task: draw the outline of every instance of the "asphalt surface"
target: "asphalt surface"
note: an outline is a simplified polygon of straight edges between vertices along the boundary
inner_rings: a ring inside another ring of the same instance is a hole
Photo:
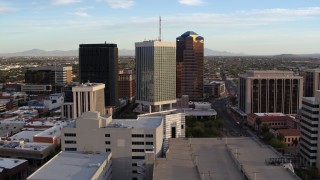
[[[244,121],[232,111],[231,113],[231,109],[227,106],[229,106],[229,98],[231,97],[235,97],[237,93],[237,87],[235,83],[230,80],[228,80],[225,78],[226,92],[227,92],[225,97],[221,97],[216,99],[211,99],[209,100],[212,105],[212,108],[215,109],[219,117],[223,118],[224,120],[225,132],[224,130],[225,135],[230,137],[245,136],[251,136],[250,134],[246,132],[246,128],[243,127],[241,122]]]

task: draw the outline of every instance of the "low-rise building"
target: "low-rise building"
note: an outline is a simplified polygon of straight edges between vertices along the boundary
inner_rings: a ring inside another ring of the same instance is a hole
[[[48,162],[35,172],[26,179],[31,180],[47,179],[66,180],[77,180],[81,179],[92,180],[112,180],[112,166],[111,153],[107,152],[108,153],[95,153],[73,152],[66,152],[62,151],[54,157]]]
[[[21,159],[5,158],[0,158],[0,179],[6,180],[9,179],[24,179],[27,177],[28,173],[28,161],[26,160]]]
[[[225,82],[223,81],[211,81],[211,82],[204,84],[204,97],[220,97],[224,95],[225,93]]]
[[[290,127],[289,125],[293,125],[292,124],[294,117],[292,116],[286,115],[282,113],[252,113],[247,116],[247,121],[248,125],[258,130],[258,126],[260,126],[260,128],[263,124],[267,124],[269,128],[274,129],[286,129]],[[260,125],[258,125],[257,120],[261,120]]]
[[[44,104],[47,109],[50,110],[56,109],[61,107],[62,106],[64,102],[64,98],[63,94],[59,93],[54,93],[56,94],[50,94],[48,98],[44,100]]]
[[[143,167],[145,160],[146,152],[152,152],[156,156],[160,156],[162,153],[163,131],[162,117],[140,117],[135,120],[112,120],[111,117],[100,116],[99,112],[93,112],[89,111],[82,114],[82,116],[76,119],[74,123],[65,128],[62,129],[62,140],[61,145],[63,151],[102,152],[112,152],[112,168],[113,166],[112,175],[113,179],[141,179],[147,175],[142,171],[147,167]]]

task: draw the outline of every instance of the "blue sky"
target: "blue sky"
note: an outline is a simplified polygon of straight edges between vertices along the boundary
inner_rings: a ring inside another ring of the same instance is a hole
[[[221,51],[239,52],[251,54],[265,55],[287,53],[320,53],[320,0],[204,0],[72,0],[0,0],[0,53],[17,52],[36,48],[47,50],[70,50],[77,49],[80,43],[100,43],[106,42],[118,44],[119,49],[134,49],[134,42],[158,38],[158,17],[162,16],[162,37],[164,41],[172,41],[186,31],[192,30],[205,38],[205,47]]]

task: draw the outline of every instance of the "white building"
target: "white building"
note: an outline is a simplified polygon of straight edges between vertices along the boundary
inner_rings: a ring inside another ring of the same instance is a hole
[[[106,117],[100,116],[99,112],[94,112],[90,111],[82,114],[82,116],[77,119],[74,124],[62,129],[61,146],[63,151],[71,151],[94,152],[99,153],[112,151],[112,175],[113,179],[143,179],[146,175],[143,171],[147,167],[142,167],[145,162],[145,157],[148,152],[152,153],[156,156],[162,153],[163,130],[162,117],[140,117],[136,120],[112,120],[111,117]]]
[[[78,180],[82,179],[91,180],[112,180],[112,166],[111,153],[100,153],[96,154],[92,153],[72,152],[64,152],[62,151],[54,157],[48,162],[35,172],[26,179],[31,180],[50,179],[55,180]]]
[[[49,95],[48,99],[45,99],[44,102],[44,106],[49,109],[47,110],[52,110],[58,108],[62,106],[64,102],[64,98],[63,94],[59,93],[55,93],[57,94],[53,94]]]
[[[163,134],[164,138],[163,145],[163,152],[166,152],[168,148],[168,142],[169,138],[184,138],[186,133],[185,131],[186,127],[185,122],[186,122],[185,118],[185,114],[180,112],[176,110],[167,110],[169,111],[165,111],[150,113],[140,115],[137,117],[158,117],[163,119]]]
[[[72,87],[73,97],[73,109],[72,111],[74,120],[78,117],[80,117],[83,112],[92,111],[97,111],[102,115],[106,114],[105,113],[105,103],[104,92],[105,84],[101,83],[87,83]]]
[[[156,111],[160,111],[163,109],[163,105],[168,105],[171,110],[172,108],[172,104],[176,102],[176,47],[175,42],[147,41],[135,43],[136,57],[136,102],[144,105],[149,106],[149,112]]]
[[[300,156],[301,154],[303,164],[307,166],[320,167],[320,148],[318,144],[320,144],[319,133],[319,114],[320,96],[320,92],[318,89],[315,94],[316,94],[316,97],[303,97],[302,103],[301,118],[301,131],[300,152]]]

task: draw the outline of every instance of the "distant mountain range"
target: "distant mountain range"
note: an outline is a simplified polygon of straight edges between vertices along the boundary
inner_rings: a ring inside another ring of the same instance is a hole
[[[24,52],[6,53],[0,53],[0,56],[12,57],[17,56],[78,56],[78,50],[60,51],[62,50],[48,51],[37,49],[31,49],[33,50],[22,51]],[[204,55],[207,56],[250,56],[250,55],[242,53],[236,53],[224,51],[218,51],[206,48],[204,48]],[[280,54],[282,55],[277,55],[275,56],[284,57],[307,57],[320,58],[320,54]],[[119,56],[134,56],[135,54],[135,50],[123,49],[119,49]]]

